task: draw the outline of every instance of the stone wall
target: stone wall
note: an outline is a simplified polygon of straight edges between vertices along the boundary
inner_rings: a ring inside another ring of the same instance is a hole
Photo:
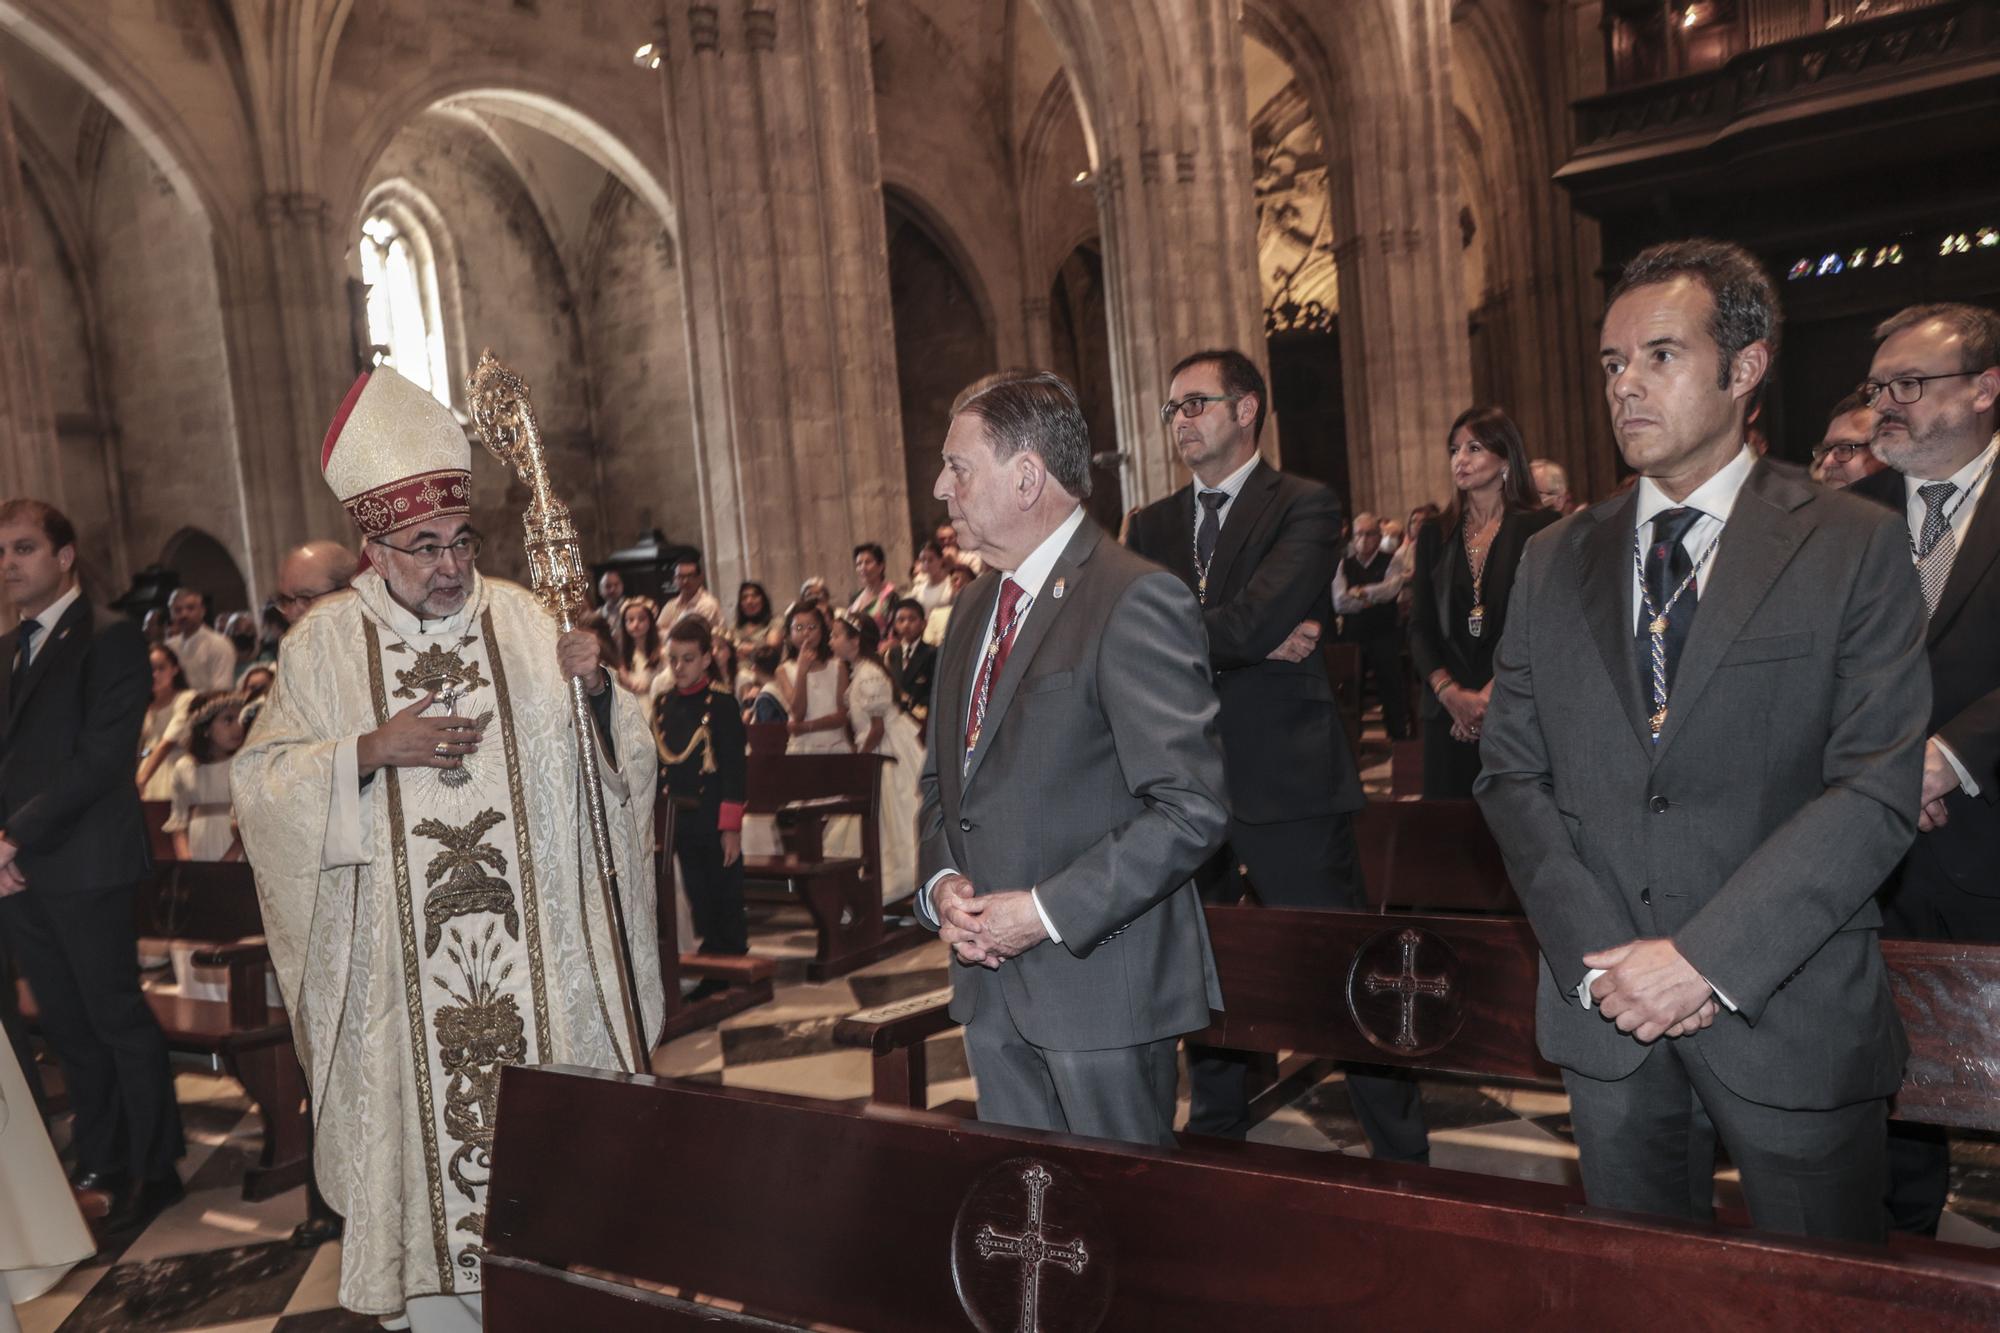
[[[660,219],[624,186],[608,181],[594,210],[584,283],[584,328],[596,399],[595,415],[601,483],[601,525],[611,549],[630,545],[642,531],[658,528],[671,540],[706,547],[699,480],[700,455],[695,438],[681,278],[674,246]]]

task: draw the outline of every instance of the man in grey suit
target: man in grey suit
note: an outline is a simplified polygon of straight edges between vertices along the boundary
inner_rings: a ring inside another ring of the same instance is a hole
[[[1180,579],[1109,541],[1079,504],[1089,491],[1089,437],[1073,391],[1054,374],[1005,373],[974,383],[954,405],[937,487],[965,548],[982,556],[987,572],[960,594],[938,662],[922,787],[919,914],[954,948],[952,1017],[962,1022],[982,1120],[1158,1145],[1171,1145],[1178,1036],[1205,1027],[1222,1002],[1193,875],[1226,834],[1223,763],[1200,609]]]
[[[1794,466],[1752,457],[1744,424],[1778,346],[1777,295],[1753,258],[1733,245],[1695,240],[1649,249],[1624,270],[1602,322],[1601,357],[1615,435],[1640,481],[1630,493],[1569,517],[1528,543],[1499,649],[1477,791],[1545,956],[1536,1017],[1541,1052],[1565,1071],[1587,1197],[1598,1206],[1690,1217],[1709,1214],[1716,1135],[1738,1167],[1753,1223],[1767,1231],[1880,1240],[1886,1098],[1898,1087],[1908,1047],[1888,990],[1873,892],[1914,838],[1930,690],[1922,653],[1923,613],[1901,523],[1876,505],[1811,485]]]

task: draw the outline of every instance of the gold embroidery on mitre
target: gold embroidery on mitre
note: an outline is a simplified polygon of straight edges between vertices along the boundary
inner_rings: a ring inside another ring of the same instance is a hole
[[[436,953],[444,925],[456,917],[486,913],[502,916],[510,937],[520,940],[520,920],[511,883],[484,872],[485,865],[504,875],[508,865],[505,853],[483,841],[485,834],[505,820],[499,812],[488,808],[463,827],[455,827],[429,817],[415,825],[411,832],[443,844],[443,850],[433,857],[425,871],[426,886],[437,886],[440,878],[450,876],[442,886],[433,887],[424,902],[425,932],[424,953],[427,958]]]

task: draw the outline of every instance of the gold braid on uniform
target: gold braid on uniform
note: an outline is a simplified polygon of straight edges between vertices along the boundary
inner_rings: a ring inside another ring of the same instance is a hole
[[[655,708],[652,728],[658,754],[663,768],[682,763],[692,756],[698,746],[704,753],[699,772],[705,777],[717,772],[709,726],[709,717],[716,691],[710,688],[704,692],[705,704],[701,722],[680,753],[671,752],[664,739],[663,716],[668,695],[662,695]]]

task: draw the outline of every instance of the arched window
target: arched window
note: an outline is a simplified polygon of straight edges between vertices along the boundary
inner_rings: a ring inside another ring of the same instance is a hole
[[[403,209],[386,206],[373,211],[361,226],[360,253],[362,278],[367,287],[366,320],[375,363],[392,365],[401,375],[431,392],[443,405],[451,406],[451,384],[439,307],[436,266],[433,250],[419,222]]]

